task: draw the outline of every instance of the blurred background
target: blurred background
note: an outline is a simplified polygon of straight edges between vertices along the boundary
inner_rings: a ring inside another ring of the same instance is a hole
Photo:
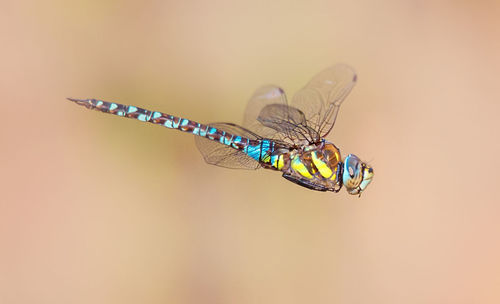
[[[0,4],[0,90],[3,116],[0,122],[0,242],[0,303],[500,303],[499,140],[500,4],[492,1],[52,1],[8,1]],[[205,123],[216,121],[241,122],[246,103],[256,88],[269,83],[281,85],[291,96],[316,73],[337,62],[348,63],[358,71],[358,83],[342,107],[330,140],[345,154],[355,153],[375,168],[375,179],[360,199],[343,191],[337,194],[313,192],[284,180],[279,173],[267,170],[250,171],[225,169],[205,164],[190,135],[147,124],[90,111],[66,101],[65,97],[98,98],[165,112]]]

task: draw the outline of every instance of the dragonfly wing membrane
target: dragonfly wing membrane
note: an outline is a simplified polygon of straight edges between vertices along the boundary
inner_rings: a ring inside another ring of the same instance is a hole
[[[305,116],[303,112],[298,109],[282,104],[271,104],[264,107],[261,111],[257,119],[261,124],[279,131],[281,131],[281,127],[279,124],[286,122],[293,124],[305,124],[306,122]]]
[[[290,144],[299,144],[305,140],[312,141],[317,138],[317,132],[307,126],[306,117],[300,109],[288,105],[286,95],[283,89],[277,86],[269,85],[258,88],[249,101],[245,113],[243,126],[263,136],[263,137],[281,141]]]
[[[257,89],[248,102],[245,112],[243,123],[244,127],[266,138],[276,138],[276,134],[278,131],[263,124],[258,120],[261,113],[267,106],[274,104],[288,105],[286,95],[283,89],[274,85],[268,85]]]
[[[282,140],[287,140],[291,142],[294,142],[298,140],[304,140],[312,141],[317,135],[315,131],[308,127],[305,115],[302,111],[294,107],[282,104],[270,104],[263,108],[257,120],[265,126],[278,131]]]
[[[357,80],[356,72],[349,66],[342,64],[338,64],[327,69],[314,76],[310,82],[292,98],[291,106],[301,109],[304,113],[310,127],[318,132],[318,139],[327,136],[333,127],[340,107],[345,98],[350,92],[354,86]]]
[[[243,151],[234,149],[229,146],[199,136],[195,136],[195,144],[207,163],[222,167],[236,169],[245,169],[252,170],[260,168],[262,166],[257,161],[246,154]],[[210,126],[234,135],[252,139],[260,139],[260,137],[251,131],[237,125],[229,123],[211,123]]]

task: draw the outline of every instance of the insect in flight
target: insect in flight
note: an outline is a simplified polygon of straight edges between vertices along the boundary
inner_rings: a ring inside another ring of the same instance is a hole
[[[353,154],[349,154],[342,160],[339,149],[325,138],[333,128],[340,106],[355,84],[357,79],[355,71],[347,65],[338,64],[319,73],[302,89],[297,92],[289,104],[283,90],[276,86],[266,86],[257,90],[249,101],[245,112],[243,124],[223,123],[201,124],[191,120],[155,111],[151,111],[136,107],[94,99],[68,99],[80,105],[103,112],[151,123],[193,134],[198,148],[207,163],[229,168],[252,169],[263,168],[281,171],[284,178],[297,184],[313,190],[338,192],[344,185],[348,193],[359,196],[370,183],[374,174],[373,169]]]

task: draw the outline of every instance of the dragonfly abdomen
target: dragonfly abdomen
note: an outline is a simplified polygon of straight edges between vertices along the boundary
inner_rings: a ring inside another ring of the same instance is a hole
[[[214,127],[199,123],[195,121],[156,111],[152,111],[130,105],[126,105],[94,99],[78,99],[68,98],[69,100],[87,108],[96,110],[114,115],[135,119],[145,122],[151,123],[172,129],[177,129],[181,131],[203,137],[230,147],[237,150],[241,150],[248,155],[258,161],[262,161],[266,156],[267,152],[273,144],[268,140],[253,140],[241,136],[237,136]]]

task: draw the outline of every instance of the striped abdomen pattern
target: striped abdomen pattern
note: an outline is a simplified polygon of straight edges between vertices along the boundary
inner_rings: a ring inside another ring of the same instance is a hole
[[[93,99],[79,99],[67,98],[74,102],[89,109],[94,109],[102,112],[124,117],[136,119],[140,121],[147,122],[173,129],[177,129],[181,131],[189,133],[209,139],[243,152],[260,163],[277,163],[277,156],[271,156],[275,146],[274,142],[266,139],[255,140],[231,134],[219,129],[187,119],[178,117],[160,112],[147,110],[133,106]]]

